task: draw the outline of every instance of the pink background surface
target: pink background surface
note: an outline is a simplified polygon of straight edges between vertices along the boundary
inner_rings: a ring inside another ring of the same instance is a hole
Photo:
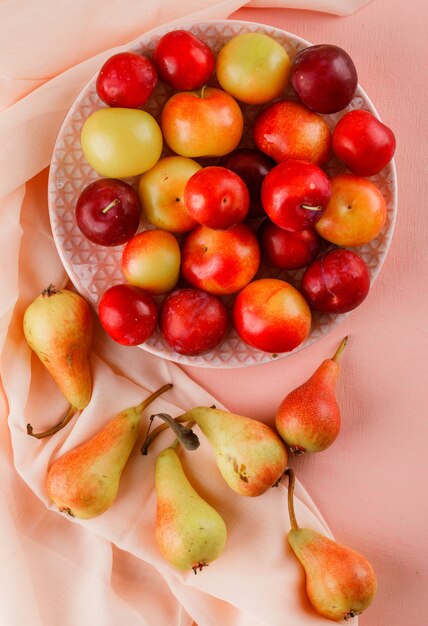
[[[338,392],[343,418],[342,433],[334,446],[321,454],[295,459],[293,465],[299,477],[313,497],[338,540],[364,552],[376,567],[379,587],[377,600],[360,618],[361,626],[422,626],[427,624],[426,603],[428,599],[427,538],[428,500],[426,493],[427,391],[426,356],[428,345],[426,314],[427,297],[426,264],[426,246],[428,239],[428,220],[424,199],[428,196],[425,136],[428,130],[426,60],[428,56],[428,10],[425,1],[376,0],[346,19],[307,11],[240,9],[232,18],[263,22],[292,32],[314,43],[332,43],[343,47],[350,53],[357,67],[360,83],[370,96],[383,120],[394,129],[397,139],[396,161],[399,184],[399,206],[395,234],[386,262],[366,301],[324,339],[290,358],[252,368],[223,371],[185,367],[186,372],[220,399],[230,410],[270,421],[282,397],[311,374],[320,361],[333,354],[338,343],[346,333],[350,336],[343,362]]]

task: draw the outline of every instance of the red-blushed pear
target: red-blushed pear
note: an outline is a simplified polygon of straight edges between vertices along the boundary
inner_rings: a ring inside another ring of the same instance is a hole
[[[80,295],[66,289],[57,289],[50,284],[26,309],[23,320],[24,335],[29,346],[36,354],[54,379],[63,394],[70,404],[70,408],[64,419],[57,425],[43,433],[34,434],[31,426],[27,424],[27,433],[39,438],[53,434],[66,425],[76,411],[83,410],[90,401],[92,393],[92,377],[88,357],[93,335],[93,322],[89,305]]]
[[[306,590],[309,600],[313,607],[320,615],[337,622],[351,618],[360,614],[371,604],[375,596],[377,586],[375,573],[370,563],[363,555],[352,549],[338,543],[313,530],[299,527],[296,519],[293,500],[295,479],[293,470],[289,469],[285,472],[289,475],[288,503],[291,526],[288,536],[288,542],[305,570],[306,578]]]
[[[163,556],[175,567],[182,570],[192,570],[196,573],[213,561],[220,555],[226,545],[227,533],[225,522],[218,512],[196,492],[186,476],[176,450],[178,441],[174,444],[161,452],[158,456],[156,462],[155,484],[157,501],[156,526],[156,537],[159,548]]]
[[[47,493],[60,510],[80,519],[90,519],[103,513],[111,506],[117,495],[121,475],[139,434],[142,414],[145,408],[161,394],[170,389],[173,385],[167,384],[152,394],[136,407],[126,409],[113,418],[90,439],[67,453],[55,461],[49,469],[47,477]]]
[[[281,437],[287,444],[292,452],[298,454],[306,452],[320,452],[330,446],[336,439],[340,431],[341,421],[340,410],[335,393],[336,384],[339,373],[339,359],[347,342],[347,337],[344,337],[333,358],[324,360],[312,376],[304,383],[289,393],[283,400],[278,409],[276,417],[276,427]]]
[[[257,420],[210,407],[195,407],[178,418],[180,422],[193,422],[197,424],[212,446],[219,469],[229,487],[241,495],[250,496],[259,496],[276,484],[284,472],[287,466],[288,457],[286,449],[278,435],[266,424]]]

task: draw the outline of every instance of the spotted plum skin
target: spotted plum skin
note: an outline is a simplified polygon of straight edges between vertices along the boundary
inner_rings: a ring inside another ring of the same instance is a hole
[[[297,102],[283,100],[270,105],[260,113],[256,119],[253,130],[256,147],[278,163],[291,159],[308,161],[316,165],[321,166],[325,163],[330,154],[331,142],[331,132],[324,118]]]
[[[309,229],[293,232],[284,230],[266,218],[258,230],[258,237],[262,254],[272,266],[285,270],[294,270],[301,269],[308,266],[316,257],[320,251],[321,247],[321,239],[314,229]]]
[[[239,224],[227,230],[216,230],[203,226],[197,227],[187,237],[182,248],[182,262],[181,269],[183,277],[190,285],[216,295],[228,295],[237,292],[253,279],[259,267],[260,261],[260,251],[257,239],[250,227],[244,224]]]
[[[353,110],[345,114],[336,125],[333,134],[332,146],[335,153],[345,164],[353,174],[365,177],[373,176],[381,172],[393,158],[396,146],[396,140],[393,131],[368,111],[360,110]]]
[[[123,52],[112,56],[103,65],[97,78],[96,85],[97,94],[104,103],[111,107],[140,108],[144,106],[152,94],[157,84],[157,73],[154,64],[149,58],[130,52]]]
[[[102,296],[99,305],[98,311],[101,324],[109,336],[119,344],[130,346],[136,346],[141,344],[151,337],[156,328],[158,317],[158,310],[155,300],[150,294],[139,288],[128,284],[122,283],[110,287]]]
[[[253,347],[266,352],[279,353],[291,351],[300,345],[308,336],[311,326],[311,312],[305,299],[299,291],[290,284],[282,280],[269,278],[252,281],[236,297],[232,313],[234,327],[242,340]]]
[[[305,230],[314,226],[321,218],[326,209],[331,196],[331,185],[328,177],[319,167],[306,161],[290,159],[275,166],[266,176],[262,185],[261,195],[263,207],[271,220],[280,227],[289,231]]]
[[[351,58],[347,52],[338,46],[327,44],[320,44],[306,48],[296,55],[293,62],[291,74],[291,83],[301,102],[309,108],[321,114],[330,114],[340,111],[350,104],[355,94],[358,84],[358,78],[355,66]]]
[[[248,189],[243,180],[233,171],[221,166],[208,166],[197,171],[187,182],[184,192],[184,200],[187,211],[196,222],[214,229],[222,229],[229,228],[238,224],[244,220],[248,214],[250,197]]]
[[[370,275],[367,265],[361,257],[352,251],[344,248],[338,248],[328,252],[314,261],[306,270],[302,278],[301,290],[312,310],[328,313],[345,313],[354,309],[362,303],[369,293],[370,285]]]
[[[162,336],[172,349],[180,354],[192,356],[207,352],[213,349],[224,339],[228,329],[228,314],[225,306],[218,297],[196,289],[188,288],[174,290],[162,304],[159,324]]]
[[[84,236],[92,242],[102,246],[116,246],[127,242],[134,236],[138,229],[140,221],[141,207],[138,196],[132,187],[122,180],[106,178],[93,181],[80,193],[76,206],[75,214],[78,227]]]
[[[262,152],[255,149],[239,148],[228,154],[219,161],[218,165],[230,169],[240,176],[248,188],[250,199],[248,218],[256,218],[263,217],[265,214],[261,201],[261,189],[264,178],[275,165],[275,161]]]

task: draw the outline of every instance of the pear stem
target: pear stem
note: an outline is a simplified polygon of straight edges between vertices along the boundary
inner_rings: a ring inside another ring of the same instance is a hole
[[[199,439],[193,432],[191,429],[194,426],[195,422],[190,422],[186,427],[180,426],[180,423],[189,421],[185,415],[174,418],[166,414],[158,414],[150,416],[151,421],[156,417],[160,417],[165,420],[166,423],[160,425],[153,430],[149,436],[149,430],[141,450],[141,455],[147,455],[149,447],[160,433],[170,427],[176,434],[185,448],[189,450],[193,450],[199,447]]]
[[[148,429],[145,441],[141,449],[141,455],[147,455],[149,447],[156,437],[163,431],[169,428],[168,424],[164,423],[156,427],[149,435],[150,427]],[[178,422],[183,421],[179,418],[174,418],[174,421]],[[154,419],[155,415],[153,415],[150,419]]]
[[[336,351],[333,357],[332,358],[333,361],[338,362],[344,349],[346,345],[348,340],[348,336],[346,336],[342,341]]]
[[[170,448],[177,450],[181,444],[180,438],[178,437],[176,437],[176,438],[172,444],[171,444]],[[190,430],[195,424],[195,422],[189,422],[186,424],[186,428]],[[167,426],[168,428],[168,425],[164,425]]]
[[[200,444],[199,439],[197,436],[190,428],[183,426],[175,420],[169,415],[164,413],[159,413],[153,417],[159,417],[165,421],[167,425],[171,427],[171,428],[179,439],[185,449],[189,450],[194,450],[198,448]],[[186,420],[179,420],[182,421],[189,421],[187,417]]]
[[[141,449],[141,455],[148,455],[148,449],[155,438],[164,430],[168,428],[168,425],[164,423],[160,425],[156,428],[150,433],[150,429],[153,422],[154,416],[151,416],[151,420],[143,445]]]
[[[76,407],[70,406],[66,414],[62,420],[54,426],[47,430],[43,432],[39,433],[34,433],[31,424],[27,424],[27,434],[28,434],[38,439],[44,438],[54,434],[63,428],[64,428],[74,415],[78,409]]]
[[[144,443],[141,449],[141,455],[148,455],[148,449],[152,443],[161,432],[169,427],[168,423],[164,423],[155,428],[149,435],[151,424],[148,429]],[[190,420],[188,419],[192,413],[191,410],[179,416],[174,418],[174,422],[179,423],[183,423]],[[190,426],[187,427],[191,429],[196,422],[192,421]],[[211,405],[210,408],[215,409],[217,405]],[[152,415],[150,419],[153,420],[157,415]]]
[[[176,438],[172,444],[169,447],[174,450],[178,450],[177,449],[180,445],[180,441],[178,437],[176,437]]]
[[[77,407],[70,406],[69,410],[61,421],[46,431],[39,433],[34,433],[31,424],[27,424],[27,434],[39,439],[45,438],[54,434],[66,426],[77,411]],[[141,412],[160,395],[166,391],[172,388],[172,384],[166,384],[148,397],[139,405],[134,409],[138,412]],[[54,293],[51,288],[55,289],[50,285],[46,291],[46,295],[48,296]]]
[[[49,284],[49,286],[41,292],[42,297],[49,297],[57,293],[60,293],[60,290],[57,290],[53,284]]]
[[[137,406],[136,405],[135,409],[137,413],[141,413],[146,408],[158,397],[173,387],[173,385],[171,384],[166,384],[156,391],[154,392],[150,395],[141,403]]]
[[[292,530],[298,530],[299,528],[295,514],[294,505],[294,498],[295,476],[294,471],[290,468],[288,468],[285,473],[289,477],[288,496],[288,507],[291,526]]]

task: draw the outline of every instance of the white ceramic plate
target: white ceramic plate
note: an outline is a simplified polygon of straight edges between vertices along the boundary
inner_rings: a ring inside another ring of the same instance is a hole
[[[52,230],[57,248],[66,270],[78,291],[95,309],[104,291],[111,286],[124,281],[120,263],[123,246],[109,248],[96,245],[87,240],[78,229],[75,218],[75,206],[79,195],[84,187],[100,176],[87,163],[81,149],[80,134],[84,121],[94,111],[105,106],[97,96],[95,87],[96,75],[82,91],[69,110],[57,139],[51,163],[49,181],[49,207]],[[314,313],[311,332],[306,341],[293,352],[272,355],[252,348],[241,341],[232,328],[226,339],[214,351],[194,357],[180,356],[166,344],[158,330],[141,348],[161,357],[185,364],[204,367],[223,368],[243,367],[268,362],[275,358],[284,358],[305,347],[327,334],[333,326],[344,320],[344,315],[330,315]],[[229,39],[243,32],[261,32],[271,36],[284,46],[291,59],[301,50],[311,44],[297,36],[269,26],[254,23],[226,20],[192,24],[186,24],[179,27],[189,30],[208,44],[215,54]],[[385,260],[393,233],[397,203],[395,166],[393,162],[372,180],[384,195],[388,208],[387,221],[381,234],[373,241],[354,250],[367,262],[373,284]],[[161,28],[142,37],[130,47],[130,51],[150,56],[160,37],[171,29]],[[159,82],[145,109],[159,120],[161,109],[166,100],[174,91]],[[246,124],[241,147],[252,147],[252,124],[261,107],[242,105]],[[360,86],[348,110],[359,108],[367,110],[379,117],[372,103]],[[292,272],[278,271],[269,274],[284,279],[298,286],[303,270]],[[332,159],[325,169],[331,175],[345,169]],[[332,128],[345,111],[324,117]],[[284,96],[290,99],[294,98],[291,86]],[[257,277],[268,275],[266,269],[262,267]],[[172,154],[166,147],[162,156]],[[229,306],[233,300],[233,296],[225,300]],[[148,224],[141,223],[140,230],[146,228]],[[137,183],[138,178],[127,182]],[[366,302],[370,301],[370,293]],[[215,84],[215,79],[209,83]]]

